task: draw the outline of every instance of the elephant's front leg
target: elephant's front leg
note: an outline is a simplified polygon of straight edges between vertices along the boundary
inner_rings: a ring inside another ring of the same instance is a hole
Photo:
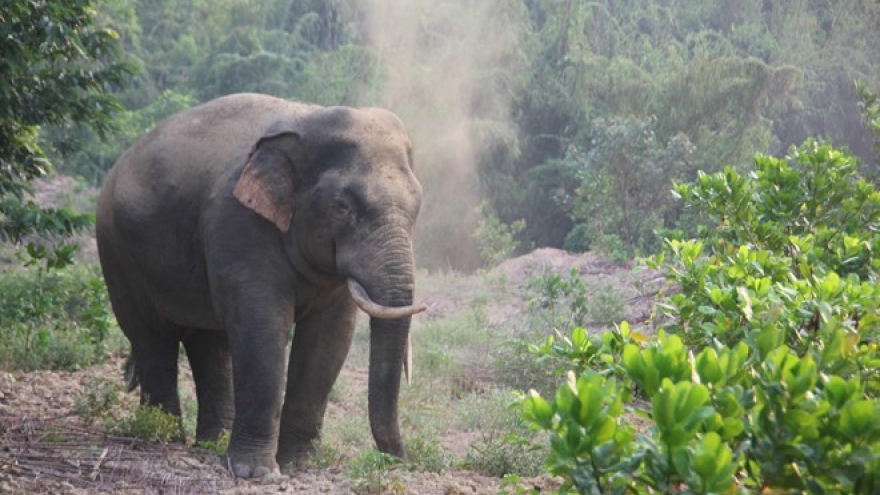
[[[282,466],[304,460],[312,451],[314,442],[319,435],[330,393],[347,356],[356,324],[356,308],[347,291],[341,289],[333,297],[332,303],[318,312],[309,315],[296,323],[288,370],[287,388],[282,415],[277,461]]]
[[[228,451],[231,468],[237,477],[265,477],[280,474],[275,458],[277,447],[286,356],[285,350],[293,318],[270,306],[262,308],[253,305],[248,323],[235,323],[228,329],[230,350],[232,355],[235,416]]]

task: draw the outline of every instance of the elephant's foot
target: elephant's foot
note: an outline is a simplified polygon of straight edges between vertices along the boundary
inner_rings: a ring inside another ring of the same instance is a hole
[[[281,466],[285,473],[289,473],[305,469],[309,464],[316,449],[312,442],[306,443],[297,443],[291,444],[289,443],[279,446],[278,454],[276,457],[278,465]]]
[[[258,478],[263,480],[272,481],[276,480],[282,481],[288,477],[281,475],[278,465],[273,455],[251,454],[236,454],[231,451],[228,455],[228,461],[230,469],[235,476],[241,478]]]

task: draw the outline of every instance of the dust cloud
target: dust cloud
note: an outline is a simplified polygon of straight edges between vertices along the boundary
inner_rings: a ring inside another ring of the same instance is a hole
[[[416,251],[421,266],[467,270],[479,265],[479,255],[472,235],[476,222],[475,209],[480,200],[478,164],[487,132],[514,132],[509,119],[510,95],[515,81],[510,79],[511,69],[518,61],[522,37],[516,28],[522,24],[521,2],[505,0],[367,0],[366,11],[368,39],[378,54],[383,76],[383,91],[377,103],[398,113],[407,125],[414,143],[416,172],[425,188],[425,196],[416,239]]]

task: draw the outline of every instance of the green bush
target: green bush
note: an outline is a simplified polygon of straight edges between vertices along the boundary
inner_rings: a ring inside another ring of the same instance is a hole
[[[401,494],[406,492],[406,485],[397,473],[402,464],[399,458],[374,450],[370,450],[361,454],[352,461],[352,465],[347,474],[353,481],[352,491],[357,495],[376,494]]]
[[[479,248],[480,255],[484,263],[490,268],[496,266],[512,256],[520,246],[515,237],[525,228],[525,223],[522,219],[506,224],[493,213],[489,209],[488,203],[484,202],[477,207],[476,212],[479,218],[477,227],[473,234]]]
[[[112,350],[111,335],[111,318],[105,285],[96,266],[75,266],[67,268],[49,271],[33,267],[19,272],[9,273],[0,277],[0,351],[0,368],[25,370],[44,369],[74,370],[100,361]]]
[[[552,327],[566,330],[589,323],[609,325],[619,320],[624,312],[622,296],[612,286],[602,285],[591,291],[585,283],[578,269],[574,266],[567,276],[551,271],[532,276],[526,283],[526,290],[530,300],[531,309],[545,311],[550,318]]]
[[[132,413],[120,418],[107,417],[107,430],[114,435],[129,438],[137,438],[152,442],[169,443],[185,439],[182,422],[180,417],[166,412],[158,406],[140,405]],[[219,442],[213,446],[219,448]]]
[[[120,397],[125,390],[121,384],[102,378],[91,378],[84,381],[85,386],[82,393],[76,397],[73,410],[88,425],[92,425],[100,420],[104,420],[112,416],[120,405]]]
[[[648,263],[664,271],[679,291],[661,304],[662,329],[653,339],[630,332],[626,324],[595,339],[579,328],[561,342],[551,339],[535,349],[538,354],[567,360],[572,372],[551,401],[534,391],[522,397],[523,416],[535,427],[552,435],[548,471],[565,479],[564,489],[582,493],[877,493],[880,488],[880,366],[877,337],[880,326],[878,276],[880,261],[874,252],[880,225],[880,193],[858,176],[856,162],[846,154],[823,144],[807,143],[786,159],[758,156],[755,172],[743,177],[728,169],[676,187],[687,208],[696,210],[705,220],[701,240],[668,240],[666,251]],[[648,425],[637,431],[629,411],[648,419]]]
[[[203,440],[199,441],[194,444],[195,447],[201,449],[218,454],[226,454],[231,436],[231,431],[224,431],[217,440]]]
[[[668,190],[673,180],[684,175],[689,169],[694,146],[684,134],[675,135],[665,141],[656,135],[657,123],[655,117],[641,119],[595,119],[589,128],[589,147],[583,151],[574,148],[570,149],[566,160],[580,183],[573,197],[571,216],[575,226],[565,239],[565,248],[577,251],[595,250],[613,258],[627,259],[636,253],[654,253],[660,245],[657,230],[672,214]]]

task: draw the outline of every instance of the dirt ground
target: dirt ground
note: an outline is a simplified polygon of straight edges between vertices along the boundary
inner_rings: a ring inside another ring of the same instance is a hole
[[[182,445],[164,445],[110,436],[98,426],[88,425],[74,412],[75,400],[101,380],[121,382],[123,356],[117,356],[105,363],[76,372],[0,372],[0,494],[83,494],[100,492],[119,494],[181,494],[214,493],[238,495],[272,493],[305,494],[355,494],[354,480],[341,469],[304,469],[283,480],[265,483],[231,478],[222,456]],[[545,269],[567,275],[574,266],[592,288],[613,287],[624,298],[625,318],[634,323],[645,321],[650,314],[651,302],[662,282],[655,273],[633,271],[629,263],[610,261],[592,254],[575,255],[552,249],[539,249],[527,255],[506,261],[490,273],[466,277],[433,275],[431,287],[420,292],[419,299],[428,302],[429,310],[418,318],[424,321],[452,316],[467,308],[471,299],[478,296],[486,299],[488,318],[492,323],[514,320],[530,310],[521,296],[528,278]],[[384,493],[437,495],[494,494],[500,491],[500,480],[472,472],[453,469],[441,474],[401,471],[393,473],[397,483],[385,488]],[[466,450],[474,435],[451,431],[443,440],[443,447],[456,455]],[[365,414],[361,400],[331,405],[328,415]],[[366,371],[347,363],[342,376],[355,387],[365,387]],[[523,481],[525,487],[551,492],[556,484],[547,478]],[[133,406],[137,395],[129,394],[123,398]]]

